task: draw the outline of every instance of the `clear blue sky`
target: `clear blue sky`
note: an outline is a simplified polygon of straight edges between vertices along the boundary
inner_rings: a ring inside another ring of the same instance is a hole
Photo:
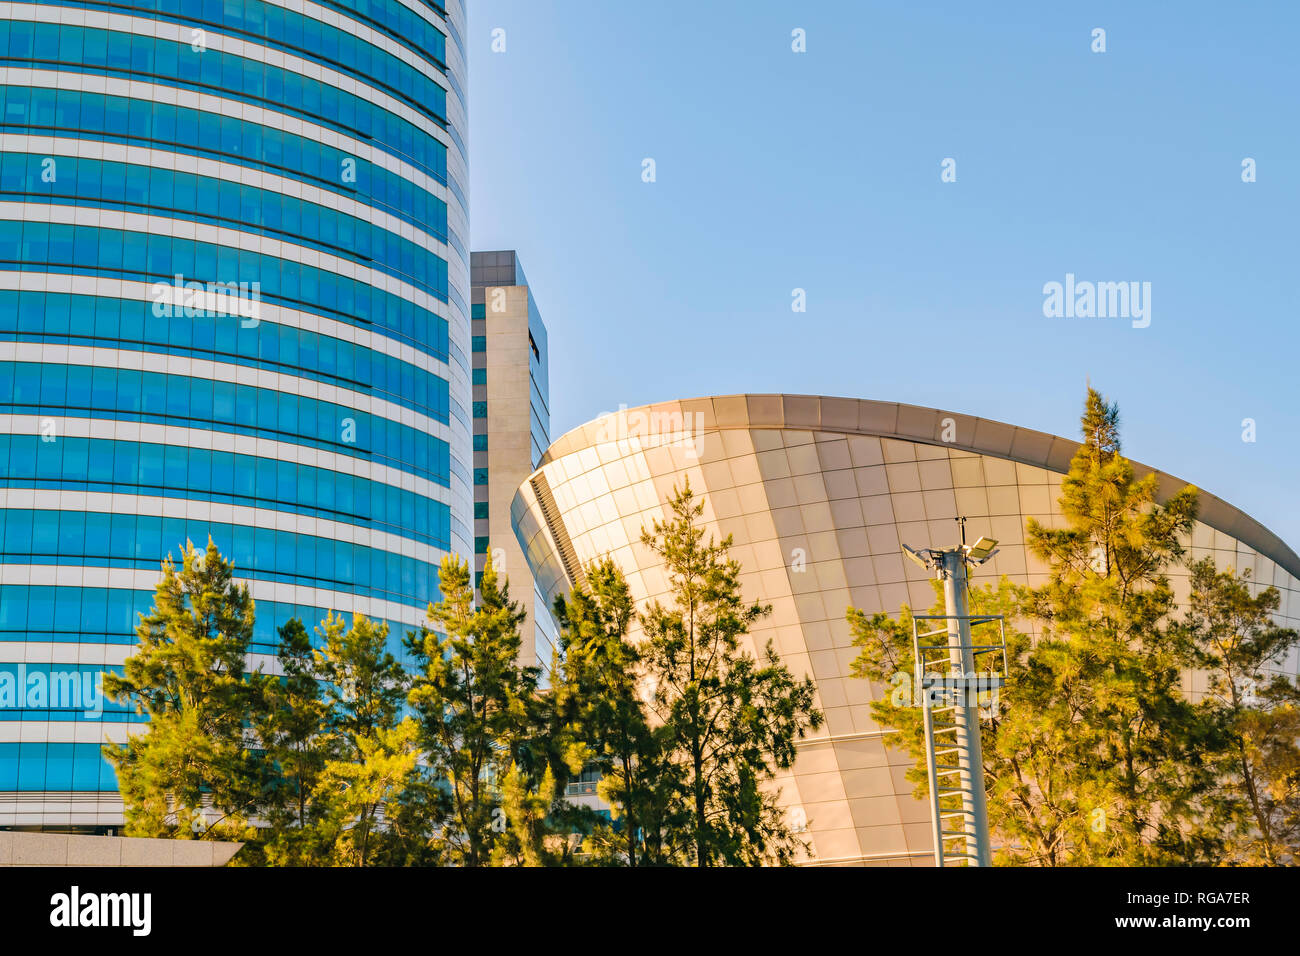
[[[928,3],[552,0],[469,0],[473,248],[517,248],[549,332],[552,436],[619,406],[714,393],[777,391],[845,395],[939,407],[1075,437],[1087,378],[1121,406],[1126,454],[1196,483],[1254,515],[1299,550],[1297,392],[1300,385],[1300,3]],[[1082,280],[1151,282],[1151,325],[1136,330],[1127,319],[1045,319],[1042,286],[1069,273]],[[1257,160],[1257,183],[1240,181],[1244,157]],[[807,312],[791,312],[791,289],[806,289]],[[956,159],[956,183],[939,181],[944,158]],[[790,51],[795,27],[806,30],[807,53]],[[1257,421],[1257,442],[1242,442],[1242,419]],[[1106,53],[1090,51],[1095,27],[1106,29]],[[657,182],[641,182],[645,157],[656,160]],[[505,29],[506,52],[491,52],[493,28]]]

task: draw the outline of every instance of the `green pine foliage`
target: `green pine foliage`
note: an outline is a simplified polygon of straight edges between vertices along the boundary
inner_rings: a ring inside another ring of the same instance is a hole
[[[481,603],[474,607],[471,570],[465,562],[449,555],[440,566],[442,601],[428,609],[428,626],[411,638],[410,649],[421,667],[408,695],[421,727],[419,742],[435,775],[447,784],[451,814],[442,836],[450,863],[472,867],[489,865],[498,839],[507,829],[506,811],[502,803],[502,788],[515,763],[519,738],[527,734],[529,725],[528,700],[537,692],[538,668],[519,665],[520,636],[517,630],[525,614],[509,595],[508,582],[501,582],[489,559],[480,583]]]
[[[527,680],[536,682],[532,694],[521,695],[523,710],[504,746],[508,752],[508,767],[501,782],[500,804],[505,828],[498,836],[492,853],[496,865],[557,866],[576,864],[582,836],[596,826],[595,812],[569,802],[564,795],[567,782],[580,774],[592,755],[590,747],[585,743],[576,710],[578,703],[565,683],[554,679],[562,672],[558,653],[552,663],[551,678],[545,685],[529,671]]]
[[[1170,865],[1289,861],[1300,819],[1295,683],[1266,675],[1267,665],[1294,649],[1297,635],[1271,625],[1278,597],[1266,590],[1253,597],[1244,581],[1204,560],[1191,567],[1191,601],[1179,619],[1169,573],[1185,564],[1185,546],[1196,516],[1197,492],[1189,486],[1159,503],[1155,476],[1139,477],[1120,449],[1118,409],[1090,388],[1082,421],[1084,440],[1062,484],[1061,507],[1066,526],[1052,529],[1030,518],[1026,534],[1029,547],[1051,570],[1042,586],[972,588],[971,613],[1006,615],[1009,672],[996,709],[983,723],[984,774],[998,863],[1038,865]],[[871,709],[878,722],[897,731],[896,742],[917,760],[909,774],[922,796],[926,789],[921,711],[912,700],[911,611],[904,607],[899,618],[848,611],[858,648],[855,675],[885,685]],[[1201,701],[1186,693],[1184,675],[1196,669],[1209,676],[1211,694]],[[1259,686],[1248,701],[1242,686]],[[1030,625],[1033,639],[1015,625]]]
[[[413,719],[406,718],[396,724],[376,726],[353,739],[353,747],[344,758],[326,761],[317,792],[325,808],[323,821],[315,830],[325,838],[320,844],[328,847],[328,864],[361,867],[375,864],[375,854],[383,850],[392,850],[394,841],[386,838],[401,836],[381,826],[382,810],[406,791],[418,774],[417,725]]]
[[[1205,674],[1208,687],[1203,706],[1224,731],[1224,745],[1210,756],[1219,785],[1212,805],[1225,833],[1225,862],[1268,866],[1300,864],[1300,687],[1279,671],[1300,645],[1300,634],[1273,623],[1281,598],[1276,588],[1252,589],[1249,572],[1219,571],[1208,557],[1191,565],[1190,597],[1180,633],[1189,643],[1197,667]]]
[[[576,587],[567,599],[562,596],[556,600],[556,616],[561,628],[560,640],[562,660],[556,685],[556,695],[569,705],[570,720],[591,752],[589,767],[600,772],[597,794],[609,805],[616,828],[601,827],[588,834],[584,851],[595,862],[634,866],[662,863],[661,840],[645,836],[662,833],[674,767],[664,761],[662,735],[652,729],[641,686],[642,662],[640,650],[627,637],[636,612],[626,581],[618,566],[609,557],[593,562],[585,569],[586,587]]]
[[[152,614],[140,622],[140,644],[120,678],[106,678],[108,693],[133,700],[153,719],[124,746],[106,750],[118,768],[133,834],[242,839],[244,865],[378,866],[737,865],[790,862],[800,844],[784,823],[769,784],[776,771],[792,766],[797,739],[822,722],[810,680],[795,680],[768,645],[760,659],[742,650],[741,639],[767,609],[742,601],[738,564],[726,555],[730,542],[704,541],[700,506],[688,488],[670,503],[673,518],[645,536],[668,565],[675,597],[671,608],[655,604],[638,616],[621,570],[607,558],[588,567],[587,585],[556,604],[563,632],[549,678],[519,662],[522,610],[489,562],[476,604],[469,565],[449,556],[440,569],[441,601],[428,607],[427,626],[407,637],[414,673],[390,652],[388,628],[361,616],[327,615],[313,640],[301,620],[280,627],[277,674],[246,672],[254,604],[211,542],[205,555],[188,546],[179,566],[165,563]],[[565,798],[566,784],[586,768],[600,771],[599,793],[611,806],[612,822]],[[628,637],[634,620],[646,635],[639,644]]]
[[[263,852],[267,864],[361,866],[435,859],[429,832],[442,808],[436,794],[429,793],[423,772],[419,769],[415,722],[401,714],[410,679],[398,660],[388,650],[388,628],[356,614],[347,628],[342,617],[329,614],[318,629],[321,647],[314,649],[300,620],[289,621],[281,630],[280,662],[283,678],[265,680],[263,709],[254,725],[277,771],[276,785],[269,789],[264,811]]]
[[[177,565],[168,555],[155,591],[154,608],[137,626],[138,646],[125,663],[123,676],[106,673],[102,681],[107,697],[134,704],[138,713],[149,715],[150,722],[131,734],[125,745],[105,745],[103,754],[114,765],[125,806],[127,836],[244,840],[252,835],[251,819],[261,801],[267,770],[259,752],[245,741],[244,725],[255,704],[256,686],[244,669],[252,634],[254,606],[246,586],[235,582],[233,569],[210,540],[204,552],[187,542]]]
[[[793,766],[797,740],[823,723],[823,715],[814,707],[815,689],[811,679],[797,680],[779,659],[769,641],[759,659],[742,649],[740,642],[753,624],[771,612],[769,607],[744,602],[739,582],[740,564],[729,556],[730,537],[718,542],[704,536],[703,509],[688,484],[668,501],[669,516],[642,533],[642,543],[665,563],[672,599],[668,607],[654,601],[639,618],[646,638],[642,653],[653,722],[664,729],[661,738],[669,784],[677,790],[662,825],[663,858],[696,866],[790,864],[801,844],[781,816],[774,793],[764,786],[779,770]]]
[[[391,653],[386,625],[328,614],[314,642],[300,620],[281,627],[277,675],[247,672],[255,606],[214,543],[167,560],[123,675],[104,675],[105,692],[151,718],[123,744],[104,747],[118,774],[130,835],[245,841],[245,864],[360,866],[393,865],[750,865],[792,862],[802,843],[784,822],[770,781],[794,762],[798,740],[823,722],[811,680],[796,680],[767,644],[758,658],[744,650],[744,637],[770,609],[744,600],[729,542],[706,537],[702,505],[688,485],[667,500],[667,517],[643,532],[642,544],[664,562],[671,598],[637,610],[621,570],[608,556],[586,567],[586,583],[555,604],[562,635],[549,676],[519,662],[522,609],[489,563],[476,605],[469,565],[451,557],[441,567],[441,601],[429,606],[427,626],[407,637],[414,673]],[[1300,646],[1300,634],[1274,625],[1280,595],[1205,559],[1189,566],[1190,598],[1177,609],[1169,573],[1183,564],[1197,496],[1189,487],[1159,503],[1154,476],[1139,477],[1120,451],[1118,410],[1090,389],[1083,418],[1084,440],[1062,485],[1063,528],[1028,522],[1027,545],[1050,569],[1042,585],[972,588],[971,611],[1006,617],[1010,674],[982,725],[989,816],[1000,863],[1040,865],[1152,865],[1217,863],[1295,865],[1300,844],[1300,690],[1281,672]],[[913,699],[912,611],[896,616],[847,612],[859,653],[853,673],[879,685],[871,713],[916,760],[908,775],[923,796],[926,786],[921,710]],[[610,821],[565,798],[566,784],[585,769],[596,771]],[[1190,697],[1183,677],[1193,671],[1204,692]]]
[[[1043,712],[1016,714],[1012,730],[1019,738],[1009,758],[1027,754],[1039,739],[1054,741],[1065,733],[1063,760],[1078,773],[1058,794],[1089,819],[1085,829],[1057,803],[1032,793],[1040,819],[1054,831],[1065,830],[1070,863],[1144,865],[1213,861],[1219,849],[1216,831],[1203,814],[1203,801],[1215,782],[1202,754],[1218,745],[1215,729],[1182,692],[1181,673],[1194,662],[1175,638],[1170,617],[1175,607],[1168,571],[1182,562],[1197,510],[1197,490],[1185,487],[1158,505],[1156,475],[1138,478],[1130,461],[1121,454],[1118,409],[1090,387],[1082,420],[1083,441],[1062,484],[1061,508],[1068,527],[1050,530],[1031,518],[1026,529],[1029,549],[1052,569],[1046,585],[1025,591],[1021,614],[1042,627],[1030,661]]]
[[[331,754],[330,739],[324,729],[330,710],[316,675],[314,653],[308,633],[302,621],[294,617],[280,628],[278,657],[283,678],[265,677],[253,717],[255,731],[275,772],[270,777],[261,810],[270,835],[264,848],[268,861],[301,865],[326,859],[327,849],[321,845],[317,826],[322,822],[323,808],[315,793]]]
[[[329,614],[321,627],[323,646],[314,653],[314,669],[321,684],[327,708],[321,735],[329,753],[314,791],[323,808],[323,821],[316,830],[327,838],[320,843],[328,847],[330,864],[362,867],[373,863],[376,850],[387,849],[392,830],[381,826],[386,805],[419,781],[416,721],[401,714],[410,681],[400,662],[388,650],[388,627],[354,614],[350,627],[344,628],[343,618]]]

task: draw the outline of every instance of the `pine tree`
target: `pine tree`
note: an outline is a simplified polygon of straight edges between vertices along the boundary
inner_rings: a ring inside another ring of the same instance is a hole
[[[679,778],[679,800],[663,822],[663,837],[669,858],[679,858],[698,866],[790,863],[799,844],[780,815],[774,794],[764,788],[778,770],[791,767],[796,755],[796,741],[824,720],[814,705],[815,689],[811,679],[796,680],[767,643],[761,661],[741,649],[740,640],[771,608],[744,602],[739,583],[740,565],[728,555],[731,539],[706,541],[702,510],[688,484],[668,501],[671,517],[642,533],[642,543],[663,561],[672,593],[671,607],[654,601],[640,617],[646,640],[643,652],[647,677],[653,686],[653,719],[664,727],[665,750]]]
[[[1174,599],[1167,572],[1181,561],[1196,513],[1196,491],[1189,486],[1158,504],[1155,475],[1140,479],[1120,451],[1118,410],[1090,388],[1083,418],[1083,441],[1062,484],[1061,506],[1067,527],[1049,528],[1031,518],[1026,532],[1029,549],[1050,566],[1049,581],[1037,588],[976,588],[971,591],[972,613],[999,613],[1037,625],[1035,640],[1008,628],[1009,672],[996,717],[981,727],[990,820],[1002,862],[1042,865],[1211,863],[1217,857],[1223,833],[1212,803],[1216,779],[1213,756],[1224,743],[1220,726],[1182,693],[1181,674],[1196,662],[1173,623]],[[849,612],[859,647],[858,675],[881,681],[911,666],[909,610],[900,621]],[[920,761],[919,709],[898,698],[872,705],[878,721],[903,730],[901,740]],[[918,764],[911,777],[921,782],[923,764]]]
[[[278,657],[283,677],[266,677],[261,684],[261,701],[255,724],[257,736],[274,771],[262,808],[268,834],[267,858],[280,863],[306,863],[320,856],[310,829],[319,821],[321,809],[313,796],[331,752],[327,723],[329,710],[316,676],[313,650],[308,633],[301,619],[293,618],[280,627]]]
[[[528,701],[535,695],[539,669],[519,665],[520,637],[517,629],[525,616],[489,560],[480,583],[481,605],[474,607],[470,569],[465,562],[451,555],[443,559],[439,577],[442,601],[428,608],[428,626],[413,636],[408,645],[421,666],[408,698],[420,721],[419,744],[426,752],[433,772],[447,783],[451,815],[443,834],[449,859],[454,865],[488,866],[497,837],[507,828],[501,788],[512,767],[518,739],[528,733]]]
[[[376,850],[391,842],[391,831],[384,827],[384,809],[391,804],[397,806],[406,790],[421,787],[416,722],[400,718],[410,681],[400,662],[388,650],[388,627],[355,613],[350,627],[345,628],[342,617],[330,613],[320,627],[324,645],[314,653],[314,671],[321,681],[327,709],[325,744],[330,754],[322,768],[314,794],[321,807],[322,822],[315,828],[317,846],[326,849],[331,863],[352,866],[373,865]]]
[[[1136,478],[1133,466],[1121,453],[1118,409],[1090,387],[1082,422],[1084,439],[1062,484],[1061,508],[1069,527],[1050,530],[1031,518],[1026,529],[1029,549],[1052,568],[1048,583],[1026,592],[1023,611],[1042,625],[1044,642],[1034,662],[1047,668],[1061,699],[1070,701],[1071,709],[1059,715],[1074,733],[1075,763],[1087,771],[1085,800],[1104,816],[1104,827],[1081,847],[1090,862],[1156,863],[1195,862],[1214,850],[1214,835],[1198,821],[1198,801],[1213,781],[1201,757],[1214,732],[1181,691],[1181,671],[1193,662],[1172,636],[1168,621],[1175,602],[1166,571],[1180,561],[1197,512],[1197,491],[1189,486],[1158,505],[1156,475]]]
[[[507,741],[508,763],[501,783],[500,800],[506,826],[494,842],[493,861],[497,865],[556,866],[572,864],[582,836],[596,826],[597,817],[594,811],[571,803],[564,798],[567,781],[579,774],[593,755],[580,726],[580,702],[567,683],[553,679],[545,688],[534,682],[532,693],[521,694],[522,712]],[[552,664],[553,678],[562,674],[559,651]]]
[[[114,700],[134,702],[138,713],[149,715],[149,723],[120,746],[105,745],[105,757],[115,766],[125,806],[126,833],[133,836],[244,840],[254,836],[249,822],[263,796],[268,771],[258,752],[245,741],[244,729],[255,704],[255,688],[245,671],[245,657],[252,637],[254,605],[246,586],[234,582],[233,569],[210,539],[204,552],[186,542],[178,567],[168,555],[156,588],[153,610],[137,625],[138,647],[125,663],[123,675],[104,674],[104,693]]]
[[[654,840],[646,847],[639,835],[648,830],[659,832],[673,767],[663,763],[662,742],[651,727],[640,684],[643,668],[639,649],[627,639],[635,610],[625,578],[614,561],[607,557],[586,567],[586,587],[574,587],[567,600],[562,596],[556,600],[556,617],[561,627],[560,644],[562,655],[556,692],[572,704],[572,719],[594,756],[590,765],[601,773],[597,794],[607,803],[622,832],[592,834],[587,852],[601,858],[612,857],[633,868],[653,855]]]
[[[329,860],[336,865],[364,867],[375,864],[376,850],[393,848],[384,845],[387,832],[381,825],[383,809],[400,798],[418,774],[417,724],[412,718],[406,718],[394,724],[376,726],[354,738],[355,750],[345,759],[330,760],[325,764],[317,790],[326,803],[325,823],[317,828],[333,837]]]
[[[1220,788],[1212,805],[1226,828],[1229,860],[1254,865],[1295,865],[1300,863],[1300,691],[1294,681],[1276,670],[1300,645],[1300,634],[1273,623],[1281,598],[1276,588],[1267,587],[1252,596],[1249,570],[1239,576],[1230,569],[1219,571],[1208,557],[1192,564],[1189,601],[1181,632],[1192,646],[1196,664],[1208,677],[1208,693],[1204,704],[1225,730],[1225,746],[1217,753]]]
[[[512,763],[507,770],[501,784],[500,805],[507,827],[496,839],[491,857],[493,865],[542,866],[562,866],[571,859],[571,844],[555,826],[555,811],[562,802],[563,786],[549,764],[542,765],[538,779],[531,779],[531,774]]]

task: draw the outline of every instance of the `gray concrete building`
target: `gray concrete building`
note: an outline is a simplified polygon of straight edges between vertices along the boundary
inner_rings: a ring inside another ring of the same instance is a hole
[[[484,251],[471,254],[473,477],[476,586],[490,553],[495,568],[509,578],[512,596],[529,614],[521,629],[523,662],[549,671],[557,632],[545,596],[538,590],[510,522],[510,506],[517,487],[535,470],[549,444],[549,388],[547,368],[547,332],[515,251]]]

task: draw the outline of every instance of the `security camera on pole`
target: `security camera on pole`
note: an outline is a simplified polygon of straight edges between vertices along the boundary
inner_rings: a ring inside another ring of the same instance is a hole
[[[936,865],[941,866],[963,862],[972,866],[992,865],[979,721],[979,691],[1001,688],[1006,670],[1004,624],[1001,616],[969,614],[967,575],[968,565],[981,565],[995,554],[997,541],[983,536],[973,546],[965,543],[965,518],[958,518],[962,531],[962,545],[945,549],[916,549],[903,545],[907,557],[928,571],[934,571],[944,584],[945,615],[913,615],[913,641],[918,696],[924,711],[925,739]],[[998,644],[974,644],[971,627],[995,622],[999,628]],[[977,658],[1000,652],[1002,656],[1001,673],[977,673]],[[939,628],[921,633],[919,621],[943,621]],[[960,797],[960,809],[954,805]]]

